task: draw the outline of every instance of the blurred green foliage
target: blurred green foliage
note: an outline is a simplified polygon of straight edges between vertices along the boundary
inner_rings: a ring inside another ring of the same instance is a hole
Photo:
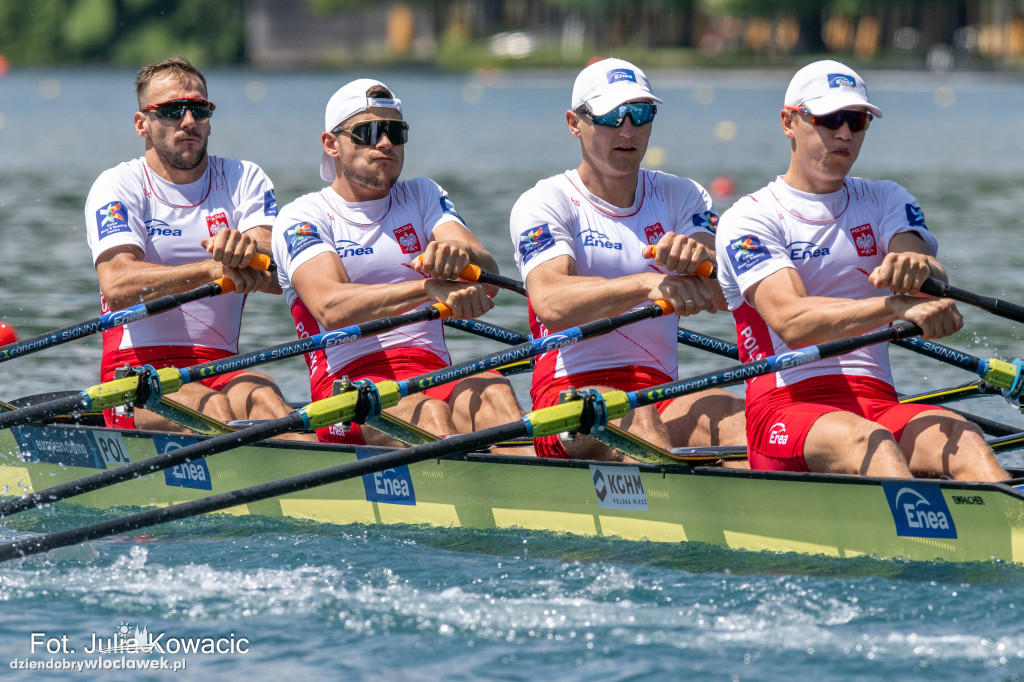
[[[23,64],[88,63],[109,64],[133,67],[170,56],[182,56],[201,66],[220,63],[238,63],[244,61],[244,43],[243,0],[0,0],[0,54],[12,62]]]

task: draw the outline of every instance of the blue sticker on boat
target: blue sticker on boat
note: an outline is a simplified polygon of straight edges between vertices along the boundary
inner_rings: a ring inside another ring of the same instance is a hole
[[[953,518],[938,483],[926,482],[884,481],[882,485],[893,516],[898,537],[915,537],[956,539],[957,534]]]
[[[88,431],[80,430],[24,426],[15,426],[10,429],[17,441],[23,458],[29,461],[99,469],[105,469],[106,465]]]
[[[184,463],[164,470],[165,482],[168,486],[180,487],[212,491],[212,482],[209,470],[205,459],[198,459],[191,462]],[[195,439],[182,436],[169,436],[153,435],[153,442],[158,454],[164,454],[199,442]]]
[[[408,466],[401,466],[362,476],[367,501],[393,504],[416,505],[415,493]],[[361,452],[357,450],[357,459],[363,459],[380,453],[369,451]]]

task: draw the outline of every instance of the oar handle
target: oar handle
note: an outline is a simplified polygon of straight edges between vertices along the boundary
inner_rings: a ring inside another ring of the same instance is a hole
[[[697,268],[693,274],[699,276],[711,279],[717,279],[717,265],[710,260],[700,261]],[[652,251],[652,258],[657,256],[658,247],[655,245],[651,247]]]
[[[259,270],[268,271],[276,271],[276,265],[273,261],[270,256],[260,253],[256,253],[252,258],[247,266]],[[229,277],[221,277],[214,281],[221,287],[221,294],[226,294],[235,291],[235,283]]]
[[[464,280],[484,284],[488,284],[511,291],[526,296],[527,292],[525,286],[521,281],[495,273],[491,273],[483,270],[477,265],[470,263],[460,272],[459,277]],[[415,257],[414,261],[422,262],[422,255]]]
[[[1002,317],[1019,322],[1024,322],[1024,307],[1013,303],[990,297],[983,296],[950,285],[934,278],[927,278],[920,289],[921,292],[932,296],[948,298],[972,305]]]

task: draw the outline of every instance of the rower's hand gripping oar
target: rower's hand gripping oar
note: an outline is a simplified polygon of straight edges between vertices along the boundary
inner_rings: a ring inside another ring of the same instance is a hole
[[[711,279],[717,279],[717,264],[708,260],[704,260],[699,263],[697,268],[694,272],[693,275],[699,276]],[[652,253],[652,258],[656,257],[657,253],[658,247],[655,245],[651,247]]]
[[[331,347],[387,331],[408,324],[433,320],[450,316],[451,312],[443,303],[436,303],[425,308],[326,332],[288,343],[245,354],[240,354],[219,360],[183,368],[168,367],[157,370],[149,367],[140,368],[135,374],[96,385],[70,396],[20,408],[16,410],[0,414],[0,429],[47,419],[58,415],[90,410],[98,411],[133,403],[141,407],[158,402],[163,394],[175,392],[184,384],[205,379],[257,365]]]
[[[389,452],[325,469],[91,525],[0,545],[0,562],[86,541],[325,485],[405,465],[482,448],[511,438],[548,436],[571,430],[581,430],[585,422],[598,429],[608,420],[620,418],[636,407],[651,404],[715,386],[731,385],[762,375],[852,351],[865,346],[921,333],[916,324],[902,323],[861,336],[824,343],[715,372],[634,392],[609,391],[593,401],[577,400],[534,411],[514,422],[413,447]],[[200,458],[199,450],[216,442],[226,449],[281,433],[302,421],[311,427],[322,419],[344,420],[336,408],[326,407],[316,416],[306,410],[317,405],[336,404],[345,393],[312,404],[286,417],[183,448],[173,454],[191,451],[191,459]]]
[[[184,304],[204,298],[229,293],[235,290],[233,281],[225,276],[189,291],[165,296],[114,311],[110,311],[90,320],[61,328],[27,339],[0,347],[0,363],[18,357],[111,329],[179,307]],[[269,269],[272,264],[270,257],[263,254],[256,254],[250,262],[249,267],[264,270]]]
[[[611,318],[605,318],[558,332],[473,360],[405,380],[380,382],[358,381],[351,383],[354,389],[310,404],[283,417],[216,437],[173,451],[104,471],[73,481],[5,500],[0,500],[0,518],[5,516],[192,461],[221,451],[292,431],[321,428],[343,421],[363,422],[378,416],[382,410],[393,406],[405,396],[557,349],[573,345],[587,338],[604,334],[631,323],[671,313],[673,308],[665,301],[659,300]],[[14,412],[0,415],[0,419],[23,412],[33,408],[23,408]]]
[[[460,272],[459,277],[466,281],[492,285],[501,288],[526,296],[527,294],[524,284],[520,281],[498,274],[485,271],[475,264],[470,263]],[[422,261],[422,256],[417,256],[416,261]]]

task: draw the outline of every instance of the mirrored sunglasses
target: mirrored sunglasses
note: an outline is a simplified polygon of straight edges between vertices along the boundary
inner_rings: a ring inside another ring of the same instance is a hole
[[[356,122],[348,125],[338,126],[331,131],[334,135],[347,131],[354,143],[361,145],[377,145],[385,134],[393,145],[402,145],[407,143],[409,125],[405,120],[383,119]]]
[[[165,118],[179,120],[183,118],[186,111],[190,111],[195,120],[209,119],[216,107],[213,103],[201,98],[184,98],[182,99],[174,99],[146,106],[142,111],[151,111],[159,118]]]
[[[802,105],[798,107],[786,106],[785,108],[808,116],[809,120],[813,125],[822,127],[832,130],[838,130],[844,122],[848,124],[851,132],[859,132],[868,128],[873,117],[870,113],[858,110],[842,109],[829,114],[817,115],[812,114]]]
[[[606,114],[596,116],[591,113],[586,105],[576,113],[590,117],[593,122],[598,125],[613,127],[620,127],[628,114],[634,126],[640,126],[652,122],[657,112],[657,105],[647,102],[624,103]]]

